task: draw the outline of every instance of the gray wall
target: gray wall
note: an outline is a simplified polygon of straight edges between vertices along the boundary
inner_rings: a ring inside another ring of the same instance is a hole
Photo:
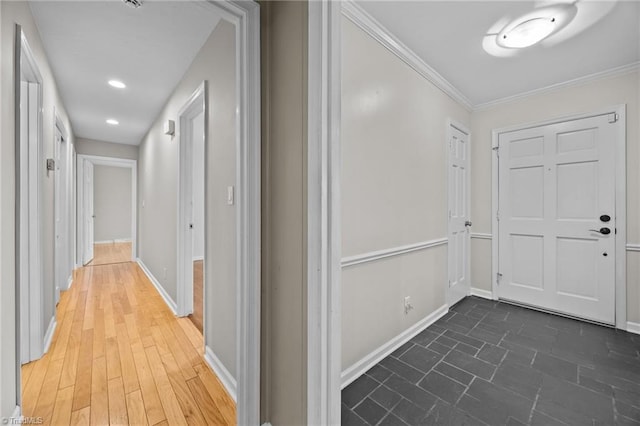
[[[16,405],[17,391],[15,378],[16,356],[15,337],[17,301],[15,291],[15,172],[14,127],[15,116],[14,109],[14,55],[15,23],[21,24],[25,33],[43,78],[43,158],[52,158],[54,151],[54,107],[66,128],[70,150],[73,151],[74,139],[71,124],[60,97],[35,24],[27,2],[13,2],[1,1],[0,6],[0,56],[1,60],[0,77],[0,89],[2,102],[0,106],[0,156],[2,163],[0,170],[0,198],[2,202],[0,208],[0,325],[0,340],[2,344],[0,357],[0,416],[11,416]],[[45,332],[55,312],[54,291],[54,184],[55,174],[51,173],[43,178],[43,251],[44,278],[43,299],[43,332]]]
[[[90,155],[108,157],[127,159],[137,160],[139,148],[135,146],[115,143],[103,141],[99,141],[77,137],[76,148],[77,154],[86,155]]]
[[[102,242],[116,240],[132,240],[132,172],[130,168],[95,165],[94,170],[94,242]]]
[[[447,117],[468,125],[470,117],[467,111],[349,20],[343,17],[342,34],[343,45],[342,66],[342,254],[346,257],[447,237],[447,172],[446,127]],[[343,268],[342,285],[342,365],[345,370],[418,322],[446,303],[445,292],[448,276],[446,244],[419,251]],[[404,315],[404,296],[410,296],[414,309]]]
[[[236,138],[235,130],[236,108],[235,77],[235,27],[222,19],[213,31],[161,112],[140,145],[138,168],[138,249],[140,258],[174,301],[176,300],[177,228],[177,201],[179,152],[178,135],[172,137],[163,134],[163,123],[169,119],[177,121],[179,110],[205,79],[209,85],[209,113],[208,119],[209,136],[206,159],[207,179],[206,207],[207,211],[206,223],[207,227],[205,268],[206,288],[205,342],[215,353],[230,373],[235,376],[236,366],[236,238],[236,206],[227,205],[227,186],[235,186]]]
[[[262,294],[261,413],[262,421],[269,421],[274,425],[301,425],[306,423],[307,398],[306,393],[306,326],[306,236],[307,92],[307,58],[308,2],[262,2],[261,7],[262,47],[262,114],[263,118],[262,139],[263,150],[262,163]]]
[[[640,162],[640,73],[636,71],[556,90],[499,105],[475,112],[472,117],[471,170],[471,211],[474,225],[473,232],[491,233],[492,206],[491,201],[492,188],[491,173],[491,130],[497,128],[547,120],[569,115],[591,112],[605,107],[626,104],[627,110],[627,244],[640,244],[640,170],[638,166]],[[485,290],[491,290],[491,240],[472,239],[471,252],[472,267],[471,274],[473,286]],[[627,251],[627,321],[640,322],[640,252]]]

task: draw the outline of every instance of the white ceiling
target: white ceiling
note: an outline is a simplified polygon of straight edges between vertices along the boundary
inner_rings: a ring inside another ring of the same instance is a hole
[[[30,5],[62,98],[72,123],[74,134],[79,137],[133,145],[139,144],[163,106],[220,19],[216,12],[202,2],[190,1],[168,1],[146,0],[140,8],[134,9],[117,0],[107,1],[31,1]],[[123,90],[114,89],[106,83],[109,79],[121,79],[128,87]],[[104,122],[109,118],[117,119],[120,124],[112,127]]]
[[[487,53],[482,46],[484,36],[495,23],[505,18],[512,19],[529,12],[543,3],[523,0],[511,1],[357,1],[358,5],[379,22],[397,38],[457,89],[475,106],[638,62],[640,58],[640,1],[576,2],[578,9],[573,28],[567,26],[564,30],[583,30],[573,37],[550,46],[542,44],[521,50],[516,57],[495,57]],[[592,26],[586,24],[599,18]]]

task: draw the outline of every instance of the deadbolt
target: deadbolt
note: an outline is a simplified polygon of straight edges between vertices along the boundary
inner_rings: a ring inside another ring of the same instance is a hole
[[[605,251],[603,254],[604,257],[607,257],[608,255],[607,251],[606,253]]]
[[[605,214],[606,215],[601,215],[600,217],[600,221],[601,221],[605,223],[609,222],[611,219],[611,217],[610,216]]]

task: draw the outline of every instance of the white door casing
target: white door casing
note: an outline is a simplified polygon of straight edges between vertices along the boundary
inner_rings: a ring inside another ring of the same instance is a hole
[[[622,124],[618,114],[613,112],[502,133],[498,135],[499,211],[499,239],[498,291],[501,298],[507,299],[590,320],[611,324],[616,323],[616,212],[616,140]],[[610,229],[609,235],[598,231],[604,228]]]
[[[470,216],[470,138],[469,131],[463,126],[450,120],[447,124],[447,148],[449,153],[448,176],[448,271],[447,304],[451,306],[470,294],[470,281],[469,277],[470,265],[470,234],[469,229],[471,225]]]
[[[84,228],[83,237],[83,265],[89,264],[94,256],[94,185],[93,180],[94,170],[94,166],[91,161],[83,160],[83,224]]]
[[[67,173],[67,144],[62,131],[58,126],[54,124],[54,158],[55,162],[54,185],[55,196],[54,199],[54,216],[55,224],[54,228],[55,236],[54,269],[55,291],[55,302],[59,303],[61,287],[66,289],[66,283],[69,272],[68,269],[68,226],[69,220],[67,206],[68,208]]]
[[[194,148],[195,138],[200,137],[194,134],[194,124],[197,117],[204,115],[204,124],[202,131],[204,154],[201,160],[206,158],[207,146],[207,82],[204,81],[185,103],[178,115],[178,132],[180,140],[178,212],[178,228],[177,233],[178,251],[177,277],[178,275],[176,308],[178,316],[185,316],[193,313],[193,266],[194,232],[200,232],[206,235],[206,219],[203,224],[203,229],[194,230],[194,172]],[[206,167],[204,167],[204,192],[206,195]],[[202,256],[206,259],[206,244],[204,244]],[[206,218],[206,202],[202,207],[205,211],[204,217]],[[205,322],[203,317],[203,327]]]
[[[17,162],[19,166],[16,193],[16,225],[19,232],[17,244],[16,263],[16,281],[19,311],[18,332],[19,364],[24,363],[40,358],[45,351],[44,330],[42,322],[43,310],[43,292],[44,274],[42,261],[43,257],[43,246],[42,242],[43,224],[41,219],[42,189],[44,176],[42,140],[42,78],[28,43],[20,27],[16,25],[16,59],[20,66],[15,83],[16,97],[16,116],[19,124],[16,130],[16,144]]]

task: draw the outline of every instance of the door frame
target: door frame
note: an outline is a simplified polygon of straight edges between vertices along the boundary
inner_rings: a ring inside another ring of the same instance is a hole
[[[614,148],[616,152],[615,169],[616,198],[615,202],[616,214],[616,233],[615,252],[616,256],[615,277],[615,325],[617,329],[627,330],[626,303],[626,243],[627,239],[626,204],[626,104],[621,104],[598,109],[592,112],[569,115],[538,122],[516,125],[492,130],[492,236],[492,298],[497,301],[499,297],[498,286],[499,260],[499,221],[498,217],[499,209],[499,134],[543,126],[608,114],[617,114],[621,131],[616,139]]]
[[[452,128],[456,129],[467,136],[467,153],[469,165],[467,171],[465,184],[467,189],[466,196],[467,215],[470,221],[470,215],[471,199],[470,192],[471,160],[470,156],[471,152],[471,133],[467,127],[451,118],[448,118],[446,122],[446,143],[449,144],[453,135]],[[451,234],[450,206],[451,198],[451,171],[452,163],[451,148],[449,147],[448,152],[447,175],[447,209],[446,213],[447,221],[447,240]],[[467,228],[466,262],[465,266],[468,288],[467,296],[471,294],[470,264],[471,238],[471,231]],[[448,243],[448,279],[446,291],[446,303],[450,307],[458,301],[452,302],[452,298],[449,285],[451,281],[451,269],[452,247],[450,240]]]
[[[341,301],[342,296],[341,279],[342,272],[341,259],[342,244],[341,233],[341,145],[340,141],[341,105],[341,36],[342,14],[348,2],[314,1],[308,3],[308,34],[307,161],[307,195],[306,290],[307,294],[306,401],[306,420],[309,425],[340,424],[342,356]]]
[[[236,386],[237,425],[260,425],[260,398],[261,310],[261,74],[260,47],[260,6],[258,2],[242,0],[227,0],[221,1],[207,0],[206,5],[213,8],[226,20],[235,26],[236,71],[236,189],[235,194],[236,216],[236,268],[237,302]]]
[[[15,237],[16,297],[18,301],[16,312],[16,337],[17,367],[19,371],[22,360],[22,344],[29,341],[29,361],[39,359],[48,349],[55,326],[55,316],[45,336],[42,321],[43,314],[44,266],[43,227],[42,215],[44,178],[43,129],[43,79],[35,58],[26,37],[20,25],[16,25],[14,85],[15,89],[15,140],[16,170]],[[27,71],[38,86],[37,93],[36,145],[37,152],[35,157],[27,153],[28,166],[26,170],[20,167],[21,161],[21,88],[22,76]],[[28,254],[26,259],[21,258],[21,228],[24,221],[21,212],[21,200],[24,195],[31,200],[28,209],[27,230],[29,234],[27,246]],[[28,282],[24,283],[20,276],[24,261],[30,272]],[[28,310],[26,328],[22,330],[22,309]],[[22,193],[20,184],[24,181],[28,182],[27,194]],[[20,374],[18,371],[17,377],[19,385]],[[26,290],[28,299],[24,299]],[[35,176],[28,177],[35,172]]]
[[[192,253],[193,237],[193,231],[189,228],[193,212],[190,207],[191,197],[193,190],[192,174],[193,158],[193,136],[189,126],[200,113],[204,114],[204,162],[208,157],[208,112],[208,86],[207,81],[203,81],[183,105],[178,114],[178,127],[177,132],[179,136],[178,196],[177,217],[177,289],[176,312],[178,316],[187,316],[193,312],[193,257]],[[205,335],[206,300],[204,283],[206,271],[203,267],[203,335]],[[208,171],[205,163],[204,172],[204,189],[206,200]],[[204,205],[205,215],[204,227],[205,239],[207,234],[207,204],[205,201]],[[204,247],[204,259],[207,260],[207,243]]]
[[[71,201],[73,188],[71,184],[71,169],[73,168],[70,157],[70,142],[66,128],[57,110],[54,105],[53,118],[53,134],[54,144],[57,144],[56,137],[56,130],[60,131],[66,150],[63,152],[58,149],[62,147],[54,147],[54,153],[57,153],[59,158],[55,159],[56,163],[64,156],[66,157],[64,161],[65,166],[65,170],[56,168],[56,172],[62,170],[63,173],[54,175],[54,237],[59,234],[58,224],[55,220],[55,211],[59,202],[62,202],[61,220],[65,221],[66,227],[62,227],[65,231],[64,239],[65,245],[59,248],[54,241],[54,274],[56,303],[59,302],[61,289],[67,290],[71,284],[73,273],[73,258],[71,234],[70,230],[73,226],[73,221],[71,215]],[[59,200],[60,195],[59,192],[63,188],[59,186],[64,184],[64,199]],[[64,277],[60,274],[66,270],[69,270],[69,276]],[[61,260],[65,261],[61,266]]]
[[[86,248],[86,238],[84,226],[86,222],[87,214],[84,207],[84,183],[85,178],[84,171],[85,161],[94,165],[127,168],[131,169],[132,180],[131,178],[132,217],[131,222],[132,242],[131,261],[135,262],[137,258],[137,160],[90,155],[78,154],[77,157],[77,187],[78,226],[77,256],[79,265],[83,265],[83,254]]]

